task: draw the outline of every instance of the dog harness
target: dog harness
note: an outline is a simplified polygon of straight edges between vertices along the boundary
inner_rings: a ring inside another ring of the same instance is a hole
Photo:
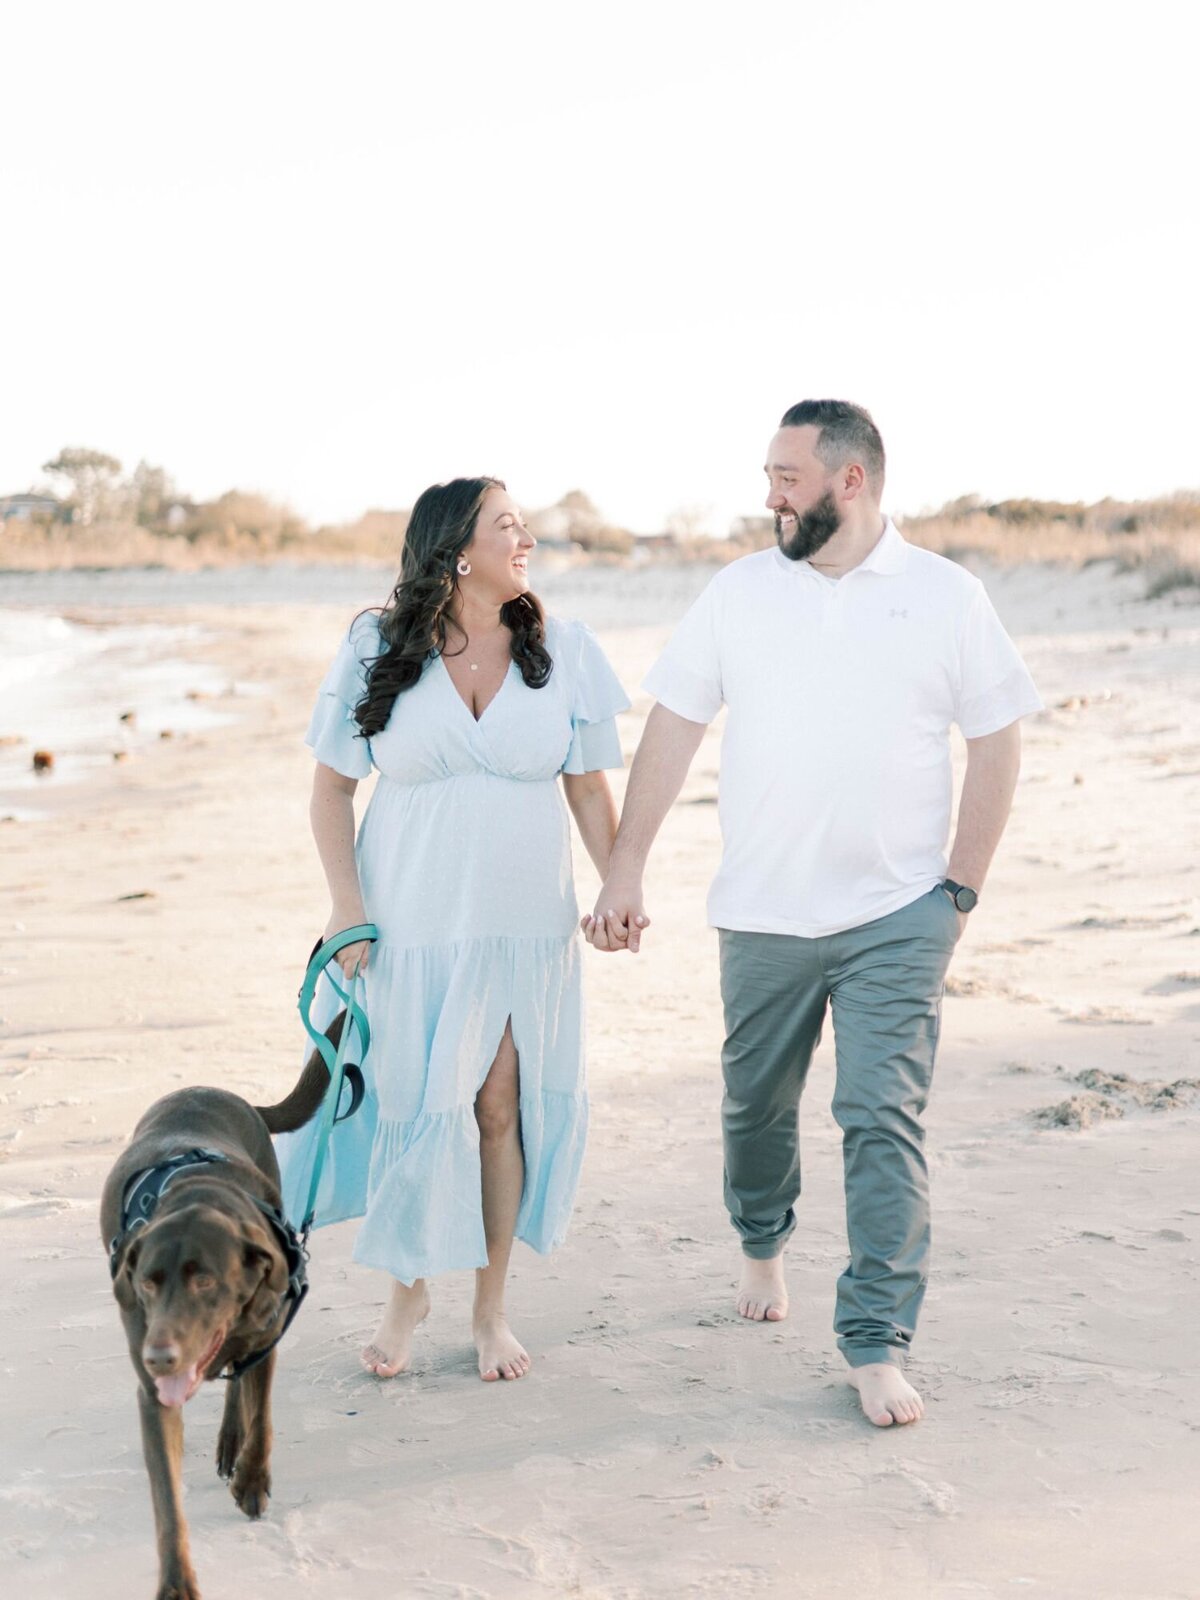
[[[228,1161],[226,1154],[210,1149],[194,1148],[135,1175],[126,1186],[123,1195],[119,1229],[109,1245],[110,1271],[115,1280],[121,1251],[130,1235],[150,1222],[163,1195],[181,1172],[193,1167]],[[248,1196],[269,1224],[283,1253],[288,1272],[288,1281],[285,1296],[286,1314],[280,1331],[268,1345],[235,1363],[216,1376],[231,1380],[239,1378],[263,1361],[281,1340],[293,1321],[308,1291],[306,1265],[307,1253],[296,1231],[279,1210],[256,1197]]]

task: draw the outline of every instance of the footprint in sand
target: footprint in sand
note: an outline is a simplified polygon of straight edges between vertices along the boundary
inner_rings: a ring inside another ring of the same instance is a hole
[[[1159,916],[1125,915],[1089,916],[1067,925],[1070,930],[1120,930],[1151,929],[1186,919],[1185,913],[1177,912]]]
[[[1060,1019],[1065,1023],[1085,1025],[1152,1026],[1153,1018],[1136,1014],[1116,1006],[1090,1006],[1081,1011],[1064,1013]]]
[[[1131,1101],[1134,1106],[1152,1111],[1179,1109],[1193,1104],[1200,1096],[1200,1079],[1158,1080],[1136,1080],[1124,1074],[1093,1068],[1076,1073],[1072,1079],[1083,1091],[1056,1105],[1040,1108],[1032,1113],[1032,1120],[1041,1126],[1068,1128],[1076,1131],[1090,1127],[1101,1121],[1120,1119],[1126,1115],[1122,1100]]]
[[[947,996],[965,998],[1000,997],[1021,1004],[1039,1004],[1038,997],[1013,989],[1006,984],[991,982],[977,977],[952,975],[946,977],[944,988]]]
[[[1146,991],[1150,995],[1164,995],[1200,989],[1200,972],[1180,972],[1166,976]]]
[[[1086,1093],[1073,1096],[1053,1106],[1039,1108],[1032,1113],[1032,1120],[1040,1126],[1063,1128],[1079,1131],[1089,1128],[1099,1122],[1122,1118],[1124,1114],[1123,1108],[1117,1103],[1100,1094]]]

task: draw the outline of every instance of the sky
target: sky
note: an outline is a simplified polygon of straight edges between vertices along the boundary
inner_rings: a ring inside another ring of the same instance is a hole
[[[851,398],[871,408],[889,450],[888,509],[913,512],[959,495],[1132,498],[1200,486],[1197,150],[1193,79],[1200,25],[1191,0],[1016,0],[985,6],[935,0],[659,0],[355,3],[44,1],[0,14],[0,494],[29,488],[64,444],[162,465],[194,499],[237,487],[280,497],[313,522],[350,520],[369,507],[407,507],[426,484],[460,474],[497,473],[530,509],[582,487],[615,523],[650,533],[683,507],[714,532],[761,508],[765,449],[784,408],[806,396]]]

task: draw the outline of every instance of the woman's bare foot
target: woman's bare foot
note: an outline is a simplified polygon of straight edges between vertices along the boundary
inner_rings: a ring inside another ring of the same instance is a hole
[[[532,1365],[530,1357],[512,1333],[502,1312],[475,1316],[473,1327],[474,1339],[478,1353],[480,1375],[484,1381],[513,1380],[526,1376]]]
[[[783,1273],[783,1259],[781,1255],[768,1259],[759,1259],[743,1256],[743,1265],[737,1303],[738,1314],[748,1320],[778,1322],[787,1316],[789,1300]]]
[[[907,1382],[899,1366],[887,1363],[871,1363],[850,1369],[849,1382],[858,1390],[864,1414],[874,1425],[881,1427],[911,1423],[923,1417],[924,1409],[920,1394]]]
[[[428,1315],[431,1302],[424,1280],[419,1279],[411,1286],[395,1282],[380,1325],[373,1338],[361,1351],[361,1361],[366,1370],[381,1378],[392,1378],[405,1370],[410,1363],[413,1337],[416,1328]]]

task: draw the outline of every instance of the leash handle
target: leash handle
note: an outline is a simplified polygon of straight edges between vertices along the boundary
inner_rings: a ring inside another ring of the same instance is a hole
[[[374,942],[379,936],[376,924],[361,924],[342,931],[323,943],[319,942],[310,959],[299,995],[299,1005],[304,1026],[325,1060],[330,1079],[321,1109],[317,1143],[305,1212],[300,1232],[303,1240],[307,1239],[315,1216],[316,1199],[332,1129],[337,1117],[346,1069],[346,1057],[353,1031],[357,1029],[362,1051],[360,1060],[365,1060],[370,1044],[370,1034],[365,1011],[355,1002],[360,972],[352,974],[344,991],[332,976],[327,979],[345,1005],[345,1019],[336,1053],[327,1037],[314,1028],[309,1015],[318,977],[340,950],[360,940]]]
[[[321,1054],[332,1077],[335,1067],[335,1055],[333,1047],[324,1033],[314,1027],[310,1015],[317,984],[322,974],[340,950],[355,942],[376,942],[379,937],[378,927],[371,922],[344,929],[324,942],[318,941],[311,954],[298,997],[299,1007],[305,1030]],[[347,1010],[347,1029],[351,1018],[357,1027],[362,1041],[364,1058],[370,1047],[370,1031],[366,1012],[353,1001],[353,983],[349,994],[334,977],[326,973],[327,980]]]

